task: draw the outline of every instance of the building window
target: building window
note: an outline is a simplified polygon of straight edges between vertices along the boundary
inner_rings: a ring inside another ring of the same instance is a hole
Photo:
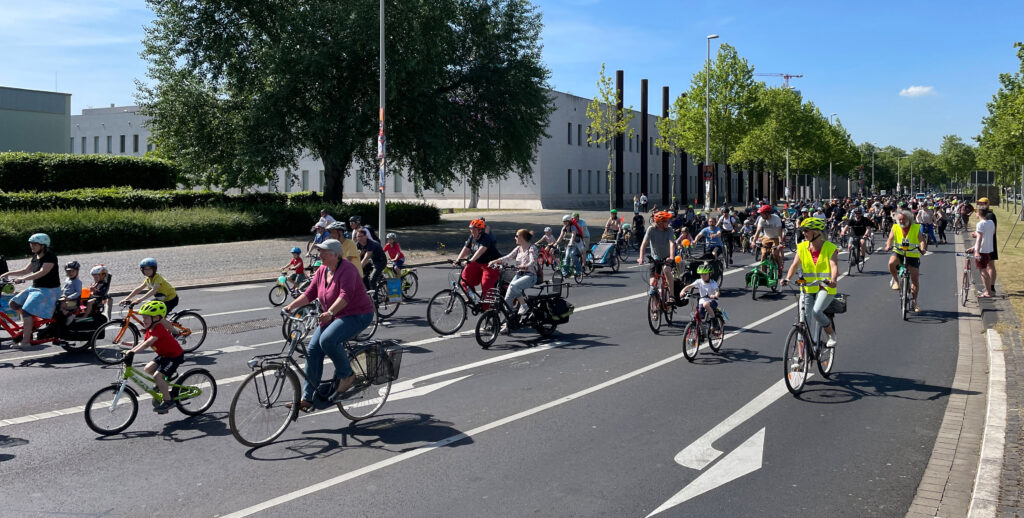
[[[291,192],[292,177],[292,173],[289,171],[285,171],[284,176],[284,190],[287,194]]]
[[[69,149],[69,153],[73,154],[74,152],[74,137],[72,137],[70,138]]]
[[[126,135],[120,135],[119,143],[120,145],[119,149],[121,154],[124,154],[126,150]]]
[[[577,128],[577,144],[578,146],[582,146],[582,125],[578,123]]]
[[[572,170],[568,168],[567,181],[567,190],[568,194],[572,194]]]
[[[568,131],[567,133],[568,145],[572,145],[572,122],[568,123]]]
[[[106,152],[107,154],[111,154],[113,153],[112,140],[112,136],[108,135],[106,138]]]
[[[577,192],[578,194],[582,194],[582,169],[578,170],[578,174],[577,179],[578,179],[577,186]]]
[[[132,152],[136,154],[139,153],[139,135],[134,133],[133,138],[133,150]]]
[[[147,148],[146,146],[147,152],[154,150],[153,149],[153,144],[148,142],[147,143]]]
[[[95,154],[99,154],[100,152],[100,143],[99,136],[94,136],[93,143],[93,149]]]
[[[320,169],[319,174],[319,183],[320,191],[322,192],[324,191],[325,183],[325,171]]]
[[[309,170],[301,170],[301,181],[302,191],[309,191]]]
[[[587,194],[591,194],[592,192],[592,170],[588,170],[587,184],[588,186],[587,190]]]
[[[363,183],[360,178],[358,174],[354,176],[356,192],[363,192]]]
[[[591,140],[591,130],[589,126],[588,127],[587,135],[588,137],[587,142],[587,146],[590,147],[592,147]]]
[[[632,152],[633,150],[633,138],[630,138],[629,141],[629,152]]]
[[[401,193],[402,191],[402,185],[401,178],[400,174],[395,174],[394,177],[394,192],[397,193]]]
[[[86,137],[82,136],[84,137],[81,137],[81,146],[80,153],[85,155],[87,151],[86,146]]]

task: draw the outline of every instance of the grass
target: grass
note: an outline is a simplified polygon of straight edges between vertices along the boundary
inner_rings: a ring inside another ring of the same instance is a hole
[[[996,263],[998,280],[1014,308],[1019,320],[1024,321],[1024,241],[1021,237],[1024,232],[1024,221],[1018,221],[1011,234],[1010,230],[1019,214],[1013,214],[1012,209],[1008,211],[998,207],[993,207],[994,211],[999,222],[997,230],[999,251],[999,259]],[[1020,238],[1021,242],[1019,247],[1014,246]],[[972,217],[972,222],[977,221]]]

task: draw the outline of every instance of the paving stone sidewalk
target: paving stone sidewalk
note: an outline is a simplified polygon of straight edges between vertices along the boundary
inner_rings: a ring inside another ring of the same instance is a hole
[[[991,308],[988,312],[995,322],[993,326],[999,332],[1003,342],[1006,367],[1006,386],[1007,406],[1004,460],[1000,482],[997,516],[1024,518],[1024,467],[1021,462],[1024,457],[1024,346],[1022,346],[1021,323],[1014,311],[1009,299],[1000,297],[984,303]],[[997,283],[997,294],[1005,294],[1003,286]]]

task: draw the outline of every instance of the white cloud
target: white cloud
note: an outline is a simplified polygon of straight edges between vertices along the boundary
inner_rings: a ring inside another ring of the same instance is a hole
[[[899,95],[905,97],[916,97],[936,95],[936,93],[933,86],[911,86],[901,90]]]

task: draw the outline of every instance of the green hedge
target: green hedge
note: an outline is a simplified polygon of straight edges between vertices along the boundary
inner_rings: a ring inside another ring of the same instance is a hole
[[[321,204],[305,203],[259,205],[243,210],[224,208],[176,208],[161,210],[133,210],[84,208],[0,212],[0,253],[12,257],[27,254],[26,243],[28,236],[37,232],[47,233],[53,241],[53,249],[59,253],[72,253],[223,242],[289,236],[306,233],[319,214]],[[389,228],[439,222],[440,216],[436,207],[412,203],[388,203]],[[365,223],[375,224],[377,220],[377,203],[346,204],[343,209],[352,211],[336,214],[361,214]]]
[[[91,155],[6,152],[0,154],[0,189],[6,192],[19,191],[62,191],[70,189],[121,186],[126,186],[144,189],[168,189],[176,187],[179,172],[174,164],[166,160],[115,155]]]

